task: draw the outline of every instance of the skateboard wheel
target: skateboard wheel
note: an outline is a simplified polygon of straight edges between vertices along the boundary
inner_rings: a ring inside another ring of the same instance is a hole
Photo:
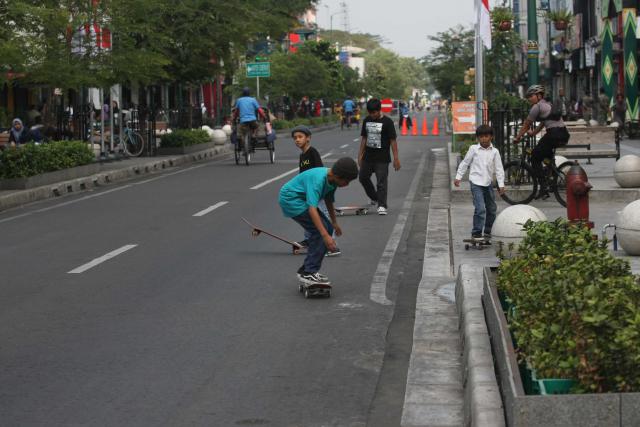
[[[301,284],[299,284],[299,292],[302,293],[304,289],[303,285]]]
[[[328,299],[329,298],[331,297],[331,291],[327,291],[325,295]]]
[[[305,289],[304,292],[304,297],[308,299],[310,297],[310,293],[308,289]]]
[[[465,250],[469,250],[469,244],[465,244]]]
[[[257,230],[253,230],[252,232],[252,236],[254,236],[255,237],[259,235],[259,232]]]
[[[293,252],[294,255],[298,255],[300,252],[300,250],[298,249],[294,249]]]

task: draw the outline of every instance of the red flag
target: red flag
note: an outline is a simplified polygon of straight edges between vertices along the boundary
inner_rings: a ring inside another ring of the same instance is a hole
[[[482,40],[483,44],[487,49],[491,49],[492,44],[491,41],[491,20],[490,16],[488,0],[480,0],[479,11],[479,35]]]

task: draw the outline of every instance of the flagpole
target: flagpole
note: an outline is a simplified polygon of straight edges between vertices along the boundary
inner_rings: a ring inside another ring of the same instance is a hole
[[[481,5],[477,3],[482,0],[476,0],[476,9],[475,42],[475,89],[476,111],[476,125],[479,125],[483,123],[483,102],[484,98],[483,87],[484,83],[483,72],[483,53],[484,49],[483,42],[480,36],[481,18]]]

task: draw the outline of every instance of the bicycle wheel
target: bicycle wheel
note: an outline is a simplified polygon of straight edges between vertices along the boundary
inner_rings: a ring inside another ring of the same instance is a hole
[[[243,136],[242,139],[243,148],[242,146],[243,155],[245,159],[245,163],[247,167],[248,166],[250,165],[251,158],[250,141],[250,130],[247,130]]]
[[[238,165],[240,160],[240,147],[237,145],[235,146],[234,147],[234,153],[235,161],[236,165]],[[239,140],[237,143],[238,144],[240,144]]]
[[[504,201],[512,205],[519,204],[527,204],[534,198],[538,188],[538,184],[533,172],[531,166],[520,161],[513,161],[506,164],[504,168],[505,174],[505,193],[501,196]]]
[[[275,161],[275,146],[273,142],[269,143],[268,142],[270,162],[273,164]]]
[[[131,156],[136,157],[140,156],[143,151],[144,147],[144,140],[140,134],[136,132],[132,131],[125,134],[124,142],[124,146],[127,153]]]
[[[553,171],[552,186],[553,191],[556,199],[563,207],[566,207],[566,193],[567,189],[566,182],[566,176],[564,172],[559,168]]]

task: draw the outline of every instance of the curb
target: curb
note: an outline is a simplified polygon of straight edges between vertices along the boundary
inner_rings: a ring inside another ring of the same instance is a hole
[[[589,192],[589,202],[621,202],[630,203],[636,200],[640,199],[640,189],[612,188],[603,190],[593,189]],[[447,155],[449,160],[450,174],[450,179],[451,201],[456,202],[463,201],[468,202],[471,197],[469,188],[464,180],[468,178],[468,170],[459,188],[453,185],[457,169],[457,156],[453,156],[451,150],[453,145],[449,142],[447,145]]]
[[[459,320],[461,340],[463,344],[463,354],[464,418],[464,425],[475,426],[500,427],[505,426],[504,409],[497,382],[488,330],[482,305],[483,283],[483,271],[472,265],[460,265],[456,281],[455,296]]]
[[[30,203],[73,193],[85,191],[138,176],[159,172],[167,168],[213,159],[227,154],[232,153],[232,144],[226,143],[225,145],[183,155],[150,158],[147,162],[130,165],[117,169],[106,171],[83,177],[25,190],[20,190],[0,197],[0,212],[12,208]]]

